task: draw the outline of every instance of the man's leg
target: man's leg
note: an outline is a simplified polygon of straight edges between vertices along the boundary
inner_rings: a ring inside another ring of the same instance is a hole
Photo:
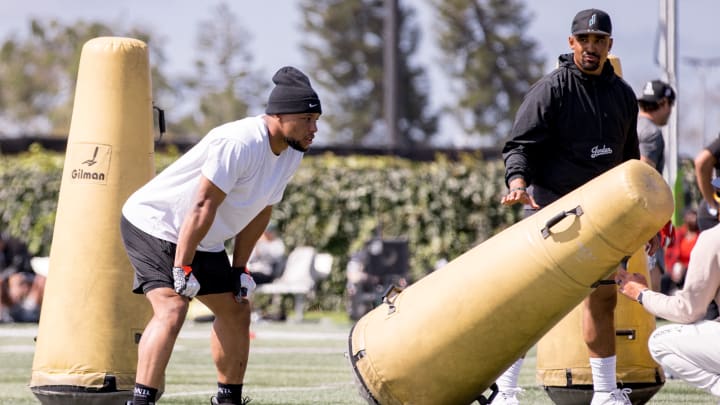
[[[591,358],[605,358],[615,355],[615,336],[614,313],[617,302],[617,290],[615,284],[601,284],[584,300],[583,323],[583,337],[588,349]]]
[[[616,358],[614,312],[617,302],[617,290],[615,284],[601,284],[584,300],[583,323],[583,337],[589,352],[594,394],[592,404],[619,404],[630,403],[627,395],[617,390],[616,371]],[[615,278],[613,273],[608,279]]]
[[[153,316],[143,332],[138,349],[138,363],[136,375],[136,385],[134,401],[135,405],[142,403],[143,399],[138,396],[147,395],[146,388],[157,391],[161,386],[164,379],[165,370],[169,361],[175,342],[186,316],[189,300],[177,294],[171,288],[157,288],[145,293],[153,308]],[[150,395],[150,401],[154,403],[154,395]]]
[[[229,402],[237,404],[242,404],[242,386],[249,356],[250,303],[248,300],[236,301],[232,293],[222,293],[220,294],[209,294],[198,297],[213,313],[215,317],[211,333],[210,350],[217,369],[218,387],[218,403]]]
[[[649,340],[649,348],[652,356],[666,371],[671,371],[673,375],[687,382],[716,396],[720,396],[720,350],[716,344],[720,339],[720,323],[713,321],[702,321],[695,324],[686,325],[674,324],[665,325],[656,329],[652,334]]]
[[[524,356],[514,362],[496,381],[499,393],[493,402],[493,404],[506,405],[516,405],[520,403],[517,397],[522,390],[519,386],[518,382],[520,373],[524,360]]]

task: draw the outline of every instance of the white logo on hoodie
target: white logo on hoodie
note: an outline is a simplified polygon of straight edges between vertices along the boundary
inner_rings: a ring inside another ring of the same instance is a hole
[[[606,147],[604,144],[601,148],[597,145],[591,149],[591,158],[595,158],[600,156],[612,154],[613,152],[612,148]]]

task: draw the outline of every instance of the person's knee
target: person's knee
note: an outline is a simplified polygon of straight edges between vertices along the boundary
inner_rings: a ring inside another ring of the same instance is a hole
[[[230,308],[220,310],[215,313],[216,319],[218,321],[238,328],[245,329],[249,328],[251,316],[251,306],[248,300],[244,300],[243,302],[237,303]]]
[[[651,355],[654,360],[659,363],[662,363],[662,357],[669,352],[669,349],[667,343],[672,342],[673,338],[672,335],[674,335],[677,328],[675,325],[665,325],[660,327],[659,327],[652,332],[648,340],[648,348]]]
[[[614,285],[603,285],[599,287],[588,297],[587,304],[590,311],[598,313],[606,313],[614,311],[617,303],[617,293]]]
[[[171,329],[174,333],[178,333],[184,322],[187,312],[189,304],[186,300],[179,297],[176,299],[165,299],[157,305],[154,305],[154,317]]]

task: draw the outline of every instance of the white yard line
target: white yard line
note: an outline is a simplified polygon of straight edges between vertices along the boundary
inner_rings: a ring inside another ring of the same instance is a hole
[[[255,335],[255,339],[262,340],[327,340],[346,341],[349,335],[347,333],[335,332],[280,331],[256,330],[251,328],[251,330]],[[198,331],[196,330],[186,330],[182,329],[178,337],[188,339],[207,339],[210,333],[209,330]]]
[[[255,333],[255,339],[280,340],[335,340],[346,341],[349,335],[345,332],[323,332],[301,331],[277,331],[257,329],[251,328],[251,331]],[[29,327],[10,327],[8,328],[0,327],[0,337],[36,337],[38,333],[37,324]],[[210,333],[209,329],[203,330],[197,330],[193,328],[188,328],[188,330],[182,329],[179,336],[180,338],[191,339],[207,339]]]
[[[248,388],[247,392],[249,396],[254,392],[301,392],[308,391],[331,390],[343,387],[355,385],[351,382],[346,382],[344,383],[340,383],[316,385],[311,386],[295,387],[281,386],[283,387],[266,387]],[[211,391],[206,391],[180,392],[175,393],[163,394],[162,398],[172,398],[192,396],[203,395],[212,395],[216,393],[215,391]]]
[[[32,353],[35,349],[35,345],[2,345],[0,348],[0,353]]]

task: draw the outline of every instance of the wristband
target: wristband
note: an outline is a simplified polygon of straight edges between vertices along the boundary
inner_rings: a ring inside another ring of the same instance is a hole
[[[521,191],[525,192],[527,189],[527,187],[515,187],[510,189],[510,192],[517,191]]]
[[[642,301],[643,295],[645,291],[648,291],[647,287],[646,289],[642,290],[639,294],[637,298],[637,302],[641,305],[643,305]]]
[[[192,272],[192,267],[188,265],[184,265],[182,266],[174,266],[174,269],[182,269],[182,270],[186,277],[187,276]]]
[[[247,267],[248,266],[236,266],[238,267],[233,266],[232,268],[231,266],[231,270],[236,271],[238,271],[242,273],[247,273],[245,274],[252,275]]]

